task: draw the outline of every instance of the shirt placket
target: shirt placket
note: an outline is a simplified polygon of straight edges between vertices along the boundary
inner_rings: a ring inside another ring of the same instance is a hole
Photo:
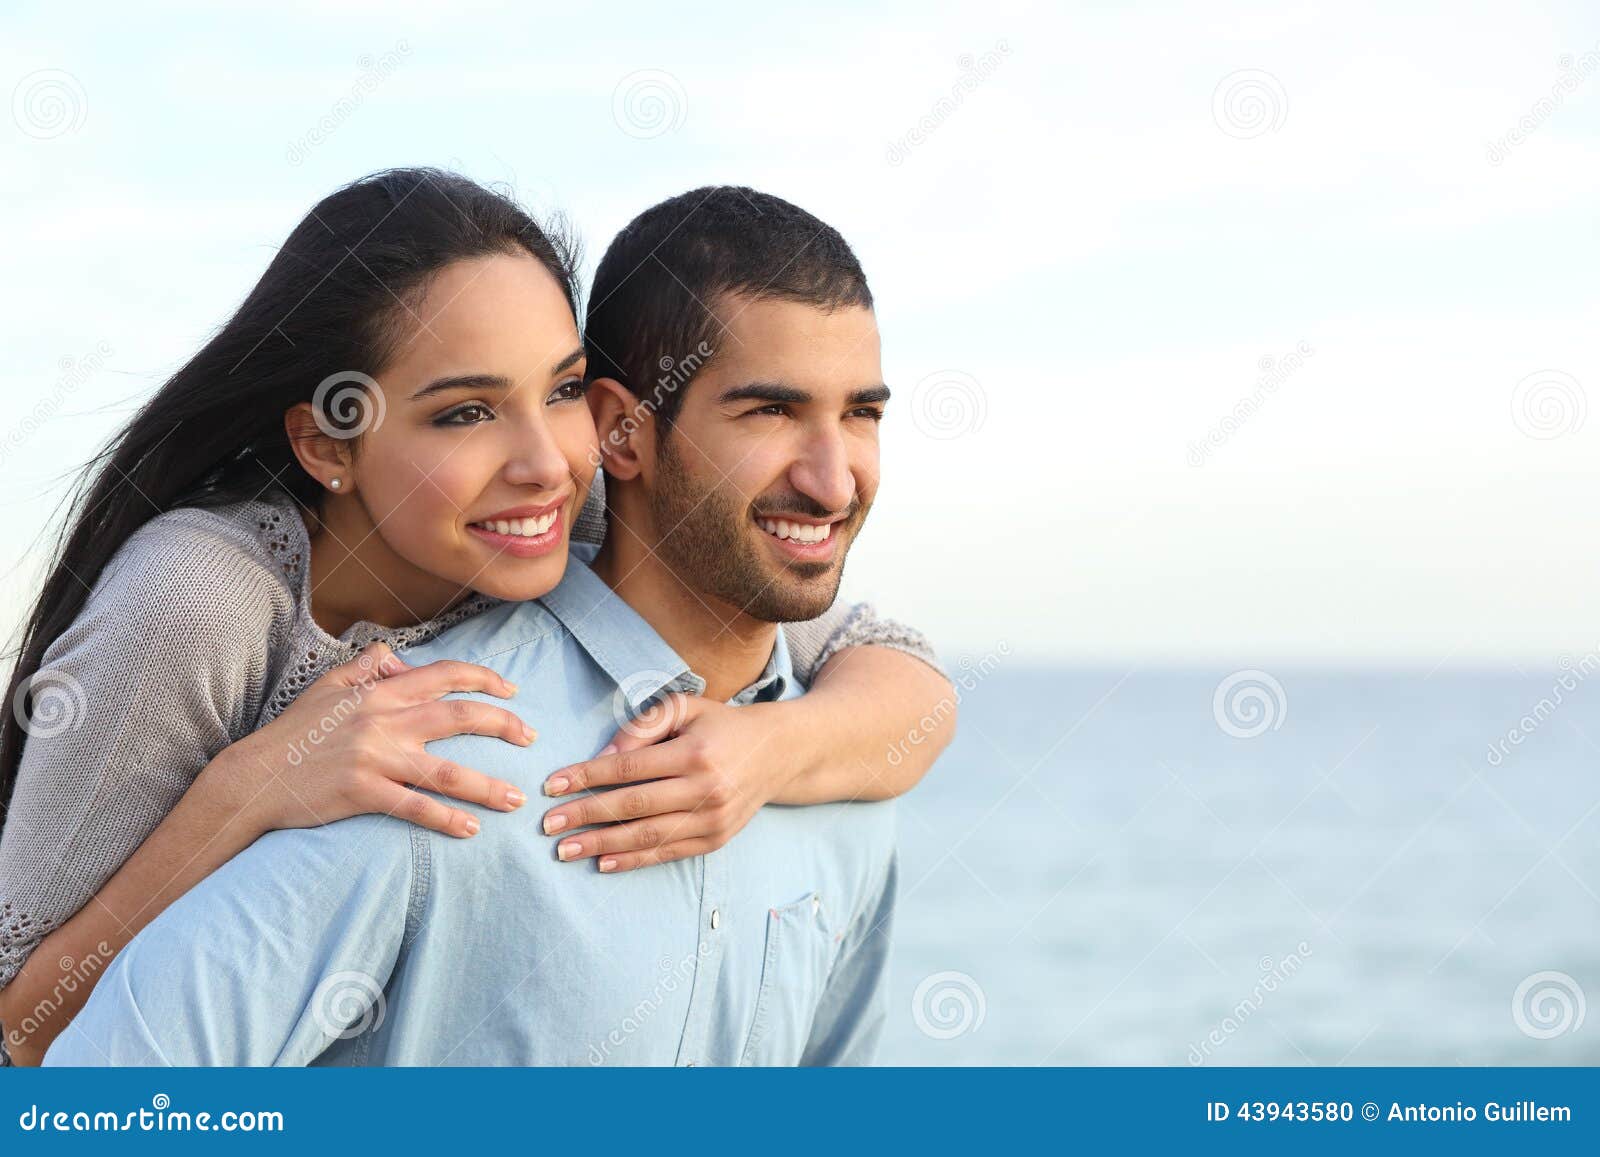
[[[697,961],[684,1032],[675,1063],[681,1066],[694,1066],[705,1062],[711,1055],[713,1022],[720,971],[724,953],[725,935],[723,910],[728,900],[728,867],[721,848],[701,856],[699,927],[696,948]]]

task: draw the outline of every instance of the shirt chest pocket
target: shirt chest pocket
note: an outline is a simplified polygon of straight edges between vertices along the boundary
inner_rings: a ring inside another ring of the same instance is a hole
[[[830,926],[829,913],[820,894],[813,892],[787,905],[769,909],[760,986],[752,1026],[739,1063],[743,1065],[796,1065],[803,1051],[832,966],[835,938]]]

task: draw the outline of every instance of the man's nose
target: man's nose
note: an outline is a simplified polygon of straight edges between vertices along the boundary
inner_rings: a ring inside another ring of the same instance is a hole
[[[856,493],[856,479],[843,438],[836,432],[810,439],[803,455],[791,468],[790,481],[799,491],[836,514],[850,507]]]

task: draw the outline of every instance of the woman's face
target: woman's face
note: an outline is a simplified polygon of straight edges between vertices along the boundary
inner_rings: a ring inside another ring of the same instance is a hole
[[[452,263],[437,273],[418,308],[401,315],[410,335],[377,378],[383,397],[382,416],[360,435],[351,466],[351,498],[363,506],[375,533],[398,559],[460,591],[475,590],[509,601],[540,597],[558,584],[566,564],[570,530],[595,470],[597,435],[583,389],[585,361],[573,314],[556,279],[530,254],[500,254]]]

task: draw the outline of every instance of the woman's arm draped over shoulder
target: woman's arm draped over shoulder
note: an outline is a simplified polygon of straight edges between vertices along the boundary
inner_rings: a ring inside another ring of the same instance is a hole
[[[779,704],[786,737],[781,741],[803,757],[803,766],[770,800],[782,804],[811,804],[853,799],[874,800],[898,797],[917,785],[954,736],[958,697],[926,637],[911,627],[879,617],[869,603],[836,605],[816,620],[785,626],[794,669],[809,690],[805,696]]]
[[[179,892],[162,895],[203,846],[223,833],[227,816],[192,816],[197,829],[152,862],[136,886],[95,898],[132,853],[168,818],[195,778],[215,754],[252,728],[264,694],[269,656],[292,615],[291,595],[269,565],[249,557],[223,535],[212,532],[186,516],[158,519],[134,535],[106,568],[77,621],[47,648],[33,683],[35,710],[0,844],[0,1017],[14,1054],[36,1030],[49,1042],[80,1005],[117,950]],[[51,949],[28,960],[48,935]]]

